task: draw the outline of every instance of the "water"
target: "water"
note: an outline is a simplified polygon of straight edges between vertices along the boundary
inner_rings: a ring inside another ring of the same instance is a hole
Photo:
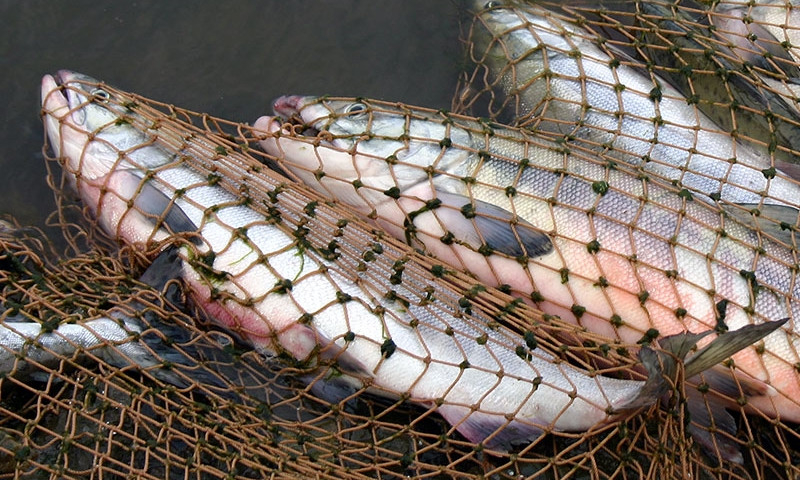
[[[82,72],[125,90],[190,109],[241,122],[250,122],[270,111],[271,99],[284,94],[358,95],[446,109],[454,92],[462,55],[459,43],[457,9],[452,2],[441,0],[338,0],[304,1],[251,0],[182,2],[175,0],[100,1],[0,0],[0,15],[4,25],[0,33],[0,96],[4,103],[0,133],[0,213],[11,213],[24,224],[42,225],[55,207],[53,196],[45,182],[45,168],[41,148],[44,136],[39,116],[41,75],[64,68]]]

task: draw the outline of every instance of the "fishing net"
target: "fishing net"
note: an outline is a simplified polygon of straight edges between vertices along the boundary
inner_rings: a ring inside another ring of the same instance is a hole
[[[125,476],[124,467],[154,475],[259,477],[266,475],[387,478],[398,476],[432,477],[519,476],[542,475],[557,477],[576,472],[644,476],[661,461],[679,477],[701,465],[673,464],[672,455],[650,459],[653,444],[663,444],[663,450],[688,452],[689,441],[677,433],[657,440],[646,433],[656,425],[666,425],[667,430],[683,431],[677,404],[672,412],[659,410],[601,427],[591,435],[567,433],[545,437],[514,454],[495,452],[465,440],[436,414],[436,405],[425,408],[402,401],[403,392],[391,392],[401,400],[388,400],[365,390],[356,390],[337,402],[326,401],[312,391],[317,383],[327,379],[335,365],[312,368],[286,358],[267,361],[259,356],[240,352],[224,357],[233,342],[227,337],[217,352],[209,344],[215,362],[202,361],[202,368],[220,372],[211,387],[193,382],[190,389],[172,389],[156,376],[153,388],[140,387],[133,398],[114,402],[102,395],[107,407],[130,421],[110,430],[108,419],[87,416],[85,429],[100,428],[115,436],[122,430],[135,444],[123,451],[123,459],[114,461],[116,452],[92,434],[94,450],[68,448],[61,433],[49,440],[60,453],[52,465],[28,460],[14,464],[39,473],[74,474],[67,459],[71,453],[96,466],[111,462],[115,472]],[[559,361],[568,361],[601,374],[642,377],[628,369],[637,362],[624,344],[601,344],[601,338],[557,321],[514,301],[507,293],[486,287],[459,273],[436,270],[437,262],[419,254],[345,212],[326,205],[325,200],[268,171],[248,155],[247,141],[253,139],[247,127],[131,96],[136,114],[129,121],[145,120],[154,129],[154,140],[181,151],[197,170],[240,195],[254,208],[260,204],[284,229],[323,258],[330,255],[332,238],[339,239],[337,268],[374,284],[364,297],[395,292],[385,277],[402,275],[410,305],[434,298],[467,317],[480,310],[517,328],[521,336],[535,331],[538,345],[558,353]],[[90,215],[81,227],[67,221],[75,210],[62,202],[58,216],[73,245],[79,240],[95,245],[106,243]],[[208,328],[163,307],[154,309],[162,327],[179,315],[175,323],[198,337],[186,342],[194,345]],[[104,261],[128,273],[133,266],[132,252],[125,249],[111,257],[127,261],[115,263],[103,256]],[[166,418],[186,418],[190,432],[153,416],[161,412]],[[179,371],[188,363],[197,370],[197,363],[170,361],[171,371]],[[92,398],[113,387],[102,382],[93,388]],[[51,181],[60,190],[65,181],[55,169]],[[117,277],[89,275],[118,286]],[[122,381],[118,368],[106,366],[115,374],[108,382]],[[144,414],[149,430],[137,426]],[[157,407],[167,402],[168,413]],[[574,343],[579,335],[586,344]]]
[[[493,16],[477,12],[465,22],[468,54],[476,68],[463,76],[453,110],[472,117],[384,102],[339,98],[281,104],[297,108],[272,131],[211,117],[99,85],[105,94],[86,101],[109,103],[126,113],[87,133],[122,160],[140,166],[142,146],[116,150],[101,134],[129,124],[146,133],[141,142],[177,153],[171,166],[147,169],[147,178],[157,178],[174,165],[188,165],[201,179],[174,196],[170,204],[212,185],[235,195],[234,204],[257,212],[292,241],[267,254],[295,253],[327,267],[317,272],[347,291],[315,311],[300,311],[299,323],[355,303],[387,317],[403,314],[420,325],[456,318],[509,332],[495,347],[529,361],[544,360],[599,376],[642,381],[646,376],[636,352],[667,330],[635,322],[630,311],[692,319],[691,331],[722,330],[742,319],[776,320],[763,312],[785,312],[788,349],[777,355],[766,340],[748,349],[759,367],[792,371],[800,361],[793,346],[797,218],[788,211],[796,183],[790,175],[794,111],[748,101],[777,95],[789,105],[793,63],[770,47],[781,46],[791,56],[791,27],[773,41],[759,30],[741,31],[713,20],[745,18],[748,26],[776,24],[749,2],[745,14],[720,2],[709,13],[702,5],[624,2],[598,7],[524,7],[540,17],[538,26],[523,12],[510,12],[523,24],[495,30]],[[0,351],[0,477],[5,478],[262,478],[795,478],[800,472],[798,425],[771,412],[782,405],[747,401],[763,392],[730,360],[716,370],[730,380],[718,389],[719,374],[683,382],[679,371],[664,399],[582,432],[555,431],[507,450],[468,440],[441,416],[441,406],[363,379],[341,390],[333,381],[348,367],[321,353],[299,361],[288,348],[271,358],[254,351],[245,330],[222,328],[212,312],[191,300],[191,286],[177,278],[153,286],[144,270],[167,244],[196,249],[193,232],[148,235],[146,247],[120,246],[73,192],[75,167],[55,157],[45,148],[59,208],[53,218],[68,248],[60,253],[38,231],[9,223],[0,232],[4,338],[15,338]],[[521,248],[505,251],[480,228],[480,219],[510,223]],[[526,202],[549,218],[546,244],[529,239]],[[601,235],[603,222],[622,227],[630,250],[620,253]],[[375,184],[366,163],[353,164],[353,153],[387,168],[392,182]],[[453,213],[476,221],[478,235],[464,239],[452,226]],[[126,209],[170,227],[170,218],[152,212],[134,197]],[[526,272],[521,283],[512,284],[494,261],[502,258]],[[431,187],[444,177],[444,188],[409,192],[403,181],[417,173]],[[664,292],[685,293],[712,310],[711,317],[693,318],[695,307]],[[533,164],[550,181],[532,192],[524,174]],[[212,259],[195,253],[202,275],[219,281]],[[329,168],[330,151],[342,152],[355,171]],[[691,106],[692,120],[677,119],[667,98]],[[383,360],[403,355],[402,347],[386,341],[380,346]],[[341,119],[367,119],[333,131],[324,123]],[[420,164],[406,151],[434,152],[432,163]],[[509,11],[501,2],[480,2],[478,11]],[[633,282],[625,284],[614,275],[615,266],[632,271]],[[558,225],[582,217],[587,228],[572,231]],[[387,197],[401,207],[400,218],[381,208]],[[459,253],[449,266],[436,240]],[[455,152],[467,170],[452,169],[445,152]],[[104,194],[124,199],[131,195],[109,183]],[[68,328],[76,325],[90,334],[82,345]],[[491,160],[513,167],[489,178],[482,173],[498,168]],[[295,146],[312,153],[313,163],[302,163]],[[680,256],[703,260],[687,272]],[[302,278],[275,287],[297,292]],[[598,64],[610,68],[609,76],[593,79]],[[486,198],[504,207],[511,215],[486,207]],[[609,205],[628,208],[625,223]],[[440,331],[455,337],[469,335],[456,327]],[[797,398],[779,390],[783,407]],[[436,128],[417,130],[416,122],[435,122]],[[440,230],[426,237],[424,219]],[[555,249],[558,261],[536,260]],[[466,200],[453,202],[452,192],[466,192]],[[638,67],[642,82],[622,67]],[[539,58],[546,64],[542,69],[524,62]],[[566,297],[544,295],[564,287]],[[720,420],[712,414],[725,410],[732,417]],[[357,193],[343,197],[341,183]],[[748,41],[730,45],[732,34]],[[602,299],[586,296],[600,287]],[[584,195],[568,196],[575,184]],[[573,261],[591,255],[585,265]]]
[[[17,233],[7,250],[17,268],[7,317],[21,310],[30,321],[55,317],[42,311],[52,304],[59,322],[71,318],[80,323],[118,306],[147,325],[130,336],[137,341],[171,326],[182,354],[144,368],[122,367],[79,348],[55,367],[42,365],[38,376],[25,372],[5,376],[3,390],[18,403],[6,404],[8,441],[0,447],[7,454],[7,474],[16,476],[197,478],[315,477],[391,478],[396,477],[594,478],[703,477],[732,478],[791,477],[796,459],[790,445],[797,440],[791,427],[756,416],[738,415],[735,444],[744,451],[744,465],[722,461],[722,453],[699,449],[687,431],[692,424],[680,392],[660,408],[651,408],[581,433],[553,432],[507,453],[469,442],[437,414],[437,405],[423,406],[404,400],[402,391],[393,399],[362,387],[337,400],[325,400],[323,381],[329,379],[337,364],[307,365],[287,357],[268,359],[254,353],[235,336],[220,332],[202,311],[182,312],[192,306],[181,298],[163,298],[133,279],[147,261],[133,249],[114,250],[90,215],[82,216],[64,188],[69,183],[56,167],[50,177],[61,202],[57,219],[70,243],[69,260],[38,260],[45,255],[24,247],[33,241]],[[634,353],[639,346],[597,335],[514,301],[505,287],[494,289],[458,272],[441,269],[441,262],[410,249],[372,224],[269,171],[257,161],[282,162],[249,146],[265,134],[241,125],[119,92],[132,114],[126,121],[147,123],[154,141],[182,153],[182,159],[212,182],[240,195],[243,203],[277,219],[276,224],[322,260],[336,250],[336,267],[370,285],[364,300],[398,291],[386,278],[399,278],[410,306],[431,297],[467,317],[481,313],[499,320],[522,338],[535,337],[535,347],[553,352],[560,361],[607,376],[643,378]],[[56,286],[40,290],[33,287],[39,278],[65,279]],[[98,343],[113,352],[123,341]],[[163,364],[178,377],[164,381]],[[159,360],[160,351],[153,346],[150,355]],[[517,352],[521,341],[506,346]],[[102,86],[114,98],[116,90]]]
[[[546,257],[521,254],[501,268],[482,270],[480,257],[464,256],[452,262],[457,268],[473,272],[483,281],[525,299],[604,338],[628,344],[648,341],[677,327],[671,321],[683,322],[692,331],[706,331],[741,324],[743,314],[760,321],[753,305],[765,306],[763,295],[786,302],[794,296],[794,268],[784,244],[745,233],[745,228],[708,204],[696,203],[679,188],[646,180],[638,171],[575,145],[567,149],[550,135],[509,128],[489,121],[421,108],[371,100],[327,97],[307,103],[296,112],[300,119],[292,119],[269,135],[255,133],[277,163],[302,180],[398,230],[415,245],[436,251],[437,240],[423,239],[424,227],[412,220],[432,212],[438,226],[452,225],[450,209],[467,216],[480,216],[481,202],[489,199],[519,214],[510,221],[538,220],[522,212],[545,212],[545,228],[556,247]],[[745,466],[781,466],[769,474],[793,475],[796,469],[797,425],[769,420],[772,398],[759,406],[752,401],[749,376],[737,376],[742,383],[731,391],[721,385],[715,374],[708,377],[688,384],[693,393],[710,391],[715,398],[704,399],[709,412],[738,411],[734,444],[751,446]],[[401,199],[411,200],[401,216],[381,217],[383,197],[395,197],[393,189],[376,182],[365,167],[370,162],[387,165]],[[401,192],[419,184],[404,184],[416,168],[425,190],[438,174],[447,190],[433,190],[443,201],[433,207]],[[783,357],[769,351],[775,344],[759,343],[748,352],[766,360],[763,365],[795,373],[794,355]],[[723,290],[725,271],[738,283],[752,270],[755,277],[764,279],[756,289],[746,285],[738,294]],[[352,104],[365,120],[353,134],[321,126],[326,122],[353,118]],[[710,317],[670,295],[691,290],[707,298]],[[711,471],[700,450],[686,450],[684,459],[667,460],[670,467],[693,465]],[[353,168],[330,164],[331,151],[364,152],[349,158]],[[681,426],[697,428],[703,411],[677,415],[674,419]],[[493,242],[488,233],[476,251],[491,261],[504,253],[485,248]],[[391,149],[397,156],[370,153],[369,143],[397,142]],[[462,203],[446,205],[454,179],[466,194]],[[436,151],[430,163],[418,164],[403,152]],[[700,271],[716,279],[720,294],[703,287],[703,281],[691,275]],[[744,469],[725,472],[735,478],[755,478],[765,473]],[[781,281],[766,281],[765,269],[782,264]],[[388,134],[385,125],[388,117],[399,119],[400,129]],[[458,243],[455,227],[440,237],[446,244]],[[349,139],[353,144],[345,147],[327,144],[325,138]],[[510,287],[515,267],[527,280]],[[792,411],[797,404],[788,392],[779,393]],[[636,282],[625,284],[618,275],[620,266]],[[762,431],[762,421],[770,425],[770,433],[758,439],[751,435]],[[639,309],[647,312],[648,320],[639,324],[635,319]],[[619,221],[618,201],[630,220]],[[514,153],[513,143],[524,143],[523,153]],[[295,153],[305,149],[312,151],[311,160]],[[728,458],[721,447],[711,457]],[[536,177],[524,175],[536,163]],[[576,198],[573,181],[583,183]],[[614,232],[604,232],[608,222],[615,223]],[[444,150],[457,152],[452,163]],[[349,188],[358,183],[356,201]],[[572,339],[583,337],[587,332],[572,334]],[[315,125],[325,131],[319,134],[312,130]],[[600,290],[606,297],[590,297]],[[790,330],[785,335],[790,339],[797,335]],[[491,219],[497,212],[483,213]],[[592,316],[604,319],[599,325]],[[314,184],[320,172],[326,173]]]
[[[796,10],[787,2],[692,2],[637,1],[631,2],[604,2],[601,9],[589,2],[529,2],[507,2],[475,2],[474,14],[463,25],[468,61],[476,67],[464,74],[452,110],[562,136],[565,141],[606,153],[622,161],[640,164],[649,173],[703,194],[716,193],[720,188],[692,177],[675,164],[672,156],[681,156],[689,170],[760,192],[763,182],[756,187],[737,178],[730,164],[750,164],[774,184],[788,176],[796,179],[799,116],[796,103],[797,47]],[[691,167],[698,157],[715,158],[729,165],[714,169]],[[773,211],[770,216],[795,226],[797,218],[782,218]],[[768,162],[751,160],[754,156],[768,158]]]

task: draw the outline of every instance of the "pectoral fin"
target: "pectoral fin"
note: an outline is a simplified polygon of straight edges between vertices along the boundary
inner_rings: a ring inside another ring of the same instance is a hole
[[[175,204],[174,200],[154,186],[152,182],[146,181],[131,172],[120,172],[120,175],[125,175],[124,183],[127,188],[134,188],[134,205],[140,212],[157,226],[166,228],[173,234],[197,231],[197,226],[191,221],[180,207]],[[194,242],[199,244],[199,239]]]
[[[148,285],[160,292],[162,292],[167,283],[180,277],[182,271],[183,261],[179,255],[179,247],[174,245],[170,245],[162,251],[140,277],[139,281]]]
[[[796,180],[800,180],[800,158],[796,157],[793,155],[789,154],[791,159],[795,160],[797,163],[788,162],[776,159],[775,162],[775,166],[781,171],[790,177]]]
[[[502,208],[486,202],[460,195],[436,190],[436,197],[442,204],[432,212],[455,240],[463,242],[477,249],[485,246],[496,252],[515,257],[525,256],[532,257],[539,257],[552,252],[553,246],[549,236],[529,223]]]
[[[744,59],[757,67],[775,74],[780,78],[785,79],[791,83],[797,83],[798,77],[800,77],[800,71],[794,63],[793,59],[789,53],[774,36],[769,30],[755,22],[752,22],[747,25],[751,38],[757,38],[755,44],[764,51],[762,54],[753,54]]]

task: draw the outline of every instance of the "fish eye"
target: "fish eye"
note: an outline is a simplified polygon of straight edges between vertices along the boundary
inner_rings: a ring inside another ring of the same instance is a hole
[[[367,111],[367,106],[362,103],[354,103],[347,106],[344,110],[346,114],[355,114],[357,115],[362,114]]]
[[[483,8],[485,9],[489,9],[501,6],[503,2],[499,1],[489,1],[485,3]]]
[[[105,90],[99,88],[95,88],[91,93],[92,96],[96,99],[102,102],[107,102],[110,98],[110,93]]]

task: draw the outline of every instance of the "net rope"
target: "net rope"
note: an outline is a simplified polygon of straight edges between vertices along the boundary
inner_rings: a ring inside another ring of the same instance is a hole
[[[325,267],[283,285],[289,291],[316,276],[359,293],[304,312],[304,298],[291,296],[294,308],[312,317],[340,309],[355,326],[357,307],[375,310],[392,303],[386,318],[404,315],[454,337],[472,334],[442,327],[456,313],[468,322],[495,321],[506,334],[495,348],[607,377],[639,381],[646,377],[635,353],[667,330],[636,322],[620,300],[627,297],[650,318],[663,311],[693,320],[685,328],[701,332],[737,318],[759,323],[782,311],[791,319],[784,332],[793,349],[797,276],[796,217],[783,215],[797,185],[791,163],[795,152],[792,27],[773,20],[783,4],[624,2],[607,6],[483,2],[464,22],[468,61],[451,113],[376,100],[329,97],[305,102],[271,131],[190,111],[98,84],[122,117],[88,133],[95,145],[116,149],[103,135],[126,123],[145,133],[143,143],[115,153],[163,183],[170,168],[187,166],[200,177],[170,200],[200,203],[190,194],[217,186],[235,197],[211,210],[213,221],[226,225],[219,209],[242,207],[254,210],[291,241],[265,254],[265,264],[280,278],[269,257],[296,252]],[[734,479],[793,478],[800,475],[799,426],[768,411],[775,405],[747,403],[752,387],[736,362],[724,364],[734,386],[716,390],[711,376],[677,386],[660,404],[630,412],[584,432],[563,432],[545,424],[546,435],[507,451],[468,440],[440,415],[439,407],[369,381],[326,400],[327,381],[341,373],[335,358],[317,355],[299,361],[288,347],[269,358],[253,350],[247,328],[224,329],[209,310],[193,301],[190,284],[175,279],[158,288],[138,280],[160,250],[172,243],[200,259],[195,233],[152,230],[145,248],[117,244],[122,228],[106,235],[91,209],[73,194],[75,168],[44,146],[58,207],[50,222],[61,229],[66,247],[60,252],[39,231],[7,221],[0,233],[0,325],[11,335],[35,324],[40,331],[20,347],[0,346],[0,478],[715,478]],[[489,221],[507,221],[505,214],[482,206],[486,199],[506,198],[518,241],[545,231],[557,261],[538,260],[525,243],[520,255],[492,251],[493,237],[462,239],[449,225],[462,204],[424,202],[406,191],[406,177],[416,175],[434,192],[466,191],[467,212]],[[797,349],[781,357],[769,342],[756,342],[754,375],[775,367],[796,373]],[[487,275],[471,276],[477,252],[487,259],[504,258],[524,270],[529,290],[508,284],[505,272],[490,261]],[[125,335],[86,346],[71,342],[66,327],[79,326],[100,336],[109,318]],[[429,216],[456,256],[450,266],[416,222]],[[734,423],[705,425],[686,405],[699,397],[708,413],[725,408]],[[172,165],[144,168],[137,156],[152,145],[177,154]],[[718,310],[698,319],[690,304],[660,292],[689,291]],[[621,226],[630,249],[615,251],[600,233],[606,224]],[[523,171],[540,158],[537,168],[551,181],[531,190]],[[693,267],[705,276],[675,277],[683,257],[703,259]],[[330,149],[342,153],[355,174],[329,168]],[[581,286],[606,283],[601,303],[589,303]],[[325,130],[339,119],[363,119],[361,130]],[[390,183],[375,183],[364,158],[388,171]],[[222,291],[231,311],[258,301]],[[617,283],[612,266],[632,268],[634,283]],[[403,206],[401,217],[383,217],[386,198]],[[450,168],[449,151],[468,159],[468,171]],[[589,217],[587,229],[564,229],[564,219]],[[195,262],[192,266],[212,281],[226,274]],[[432,164],[418,164],[409,152],[434,152]],[[384,359],[407,352],[386,342],[381,346]],[[713,445],[700,447],[692,430],[706,430]],[[560,284],[567,295],[560,299],[541,293]],[[313,154],[302,164],[293,148],[300,144]],[[133,200],[125,212],[154,216]],[[527,204],[544,213],[544,222],[527,217]],[[107,182],[108,198],[130,195]],[[578,253],[591,255],[589,267],[573,264]],[[485,176],[499,165],[512,165],[511,173]],[[743,18],[750,29],[741,34],[730,21]],[[727,460],[731,447],[743,454],[741,464]],[[400,119],[400,129],[385,129],[384,118]],[[629,209],[623,222],[609,199]],[[230,282],[244,290],[246,275],[239,273]],[[653,270],[669,280],[666,287],[651,280]],[[607,322],[600,332],[591,326],[592,315]],[[727,280],[743,287],[726,298]],[[435,129],[418,131],[415,122],[433,122]],[[377,139],[395,150],[370,150]],[[467,343],[452,355],[458,366]],[[86,162],[95,151],[86,147],[80,154]],[[343,199],[341,183],[356,193]],[[573,197],[576,184],[589,195]]]

